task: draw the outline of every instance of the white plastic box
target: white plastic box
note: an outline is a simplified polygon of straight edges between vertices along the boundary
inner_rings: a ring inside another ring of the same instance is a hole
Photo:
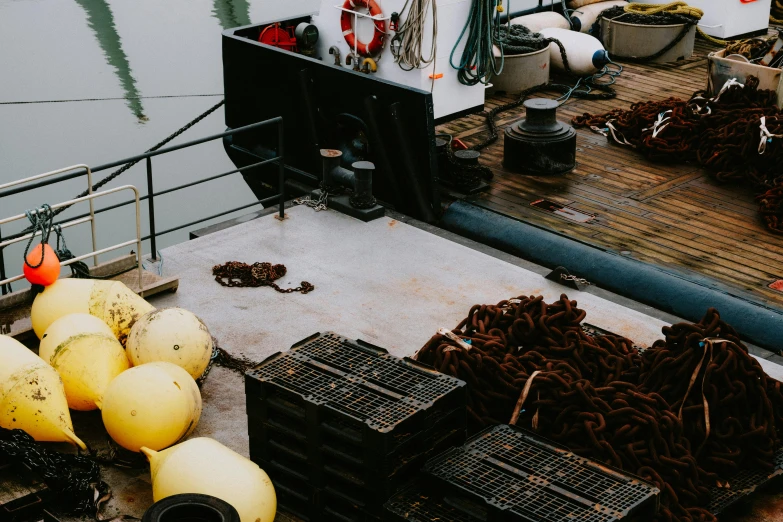
[[[755,76],[759,78],[759,89],[772,90],[777,92],[777,106],[783,106],[783,87],[781,73],[781,69],[767,67],[750,63],[725,58],[725,49],[708,54],[708,95],[713,96],[717,95],[728,80],[735,79],[740,83],[744,84],[748,76]]]

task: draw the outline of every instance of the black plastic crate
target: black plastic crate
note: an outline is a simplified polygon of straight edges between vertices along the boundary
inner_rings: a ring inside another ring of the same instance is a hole
[[[309,465],[308,469],[314,485],[321,487],[323,481],[330,478],[320,478],[320,473],[342,476],[359,485],[369,482],[377,482],[416,471],[426,459],[445,449],[444,440],[455,446],[463,444],[466,437],[466,421],[464,409],[459,408],[444,414],[435,425],[411,438],[393,454],[377,455],[369,463],[364,460],[365,455],[353,445],[338,438],[330,437],[328,433],[322,433],[321,444],[318,452],[312,452],[306,437],[284,417],[273,417],[264,421],[256,420],[249,422],[249,432],[252,461],[269,461],[275,458],[290,458]]]
[[[463,443],[465,439],[465,430],[427,439],[423,443],[424,452],[408,461],[402,470],[389,477],[379,476],[370,469],[357,470],[337,463],[327,463],[322,467],[312,465],[304,458],[282,449],[275,443],[270,460],[255,460],[270,476],[274,483],[279,477],[295,479],[301,485],[321,491],[330,491],[365,502],[373,507],[372,513],[380,512],[382,505],[401,487],[417,474],[428,455],[435,455]]]
[[[487,514],[485,509],[478,512],[470,512],[470,506],[463,506],[457,501],[446,498],[421,479],[417,479],[402,489],[390,499],[384,506],[386,512],[384,519],[389,522],[407,521],[412,522],[486,522]]]
[[[487,429],[471,438],[464,446],[447,451],[428,462],[423,469],[424,473],[443,494],[467,500],[472,499],[487,510],[489,520],[530,520],[559,522],[573,518],[586,522],[607,522],[626,519],[631,516],[647,517],[657,513],[659,490],[638,478],[630,476],[588,459],[582,458],[544,441],[532,434],[514,426],[498,425]]]
[[[708,510],[716,516],[722,513],[731,506],[753,494],[758,488],[762,487],[772,480],[783,476],[783,448],[779,448],[774,457],[774,470],[770,472],[765,471],[743,470],[731,477],[728,481],[727,487],[712,487],[710,502]]]
[[[393,357],[382,349],[361,341],[352,341],[331,332],[312,336],[297,344],[288,352],[275,354],[247,373],[245,378],[248,420],[251,426],[273,419],[304,436],[313,459],[326,439],[338,440],[354,447],[353,454],[362,456],[362,462],[372,465],[380,458],[394,452],[418,434],[436,424],[443,414],[459,408],[466,409],[466,386],[463,381],[440,373],[427,366],[412,360]]]
[[[313,488],[299,477],[274,465],[268,465],[266,469],[275,487],[279,509],[295,516],[305,522],[318,522],[326,520],[352,522],[373,522],[381,520],[382,506],[370,504],[365,500],[356,500],[355,495],[347,495],[334,489],[328,488],[321,490]]]
[[[39,476],[22,464],[13,464],[0,460],[0,521],[7,522],[26,521],[35,518],[44,518],[44,510],[50,498],[50,491]]]

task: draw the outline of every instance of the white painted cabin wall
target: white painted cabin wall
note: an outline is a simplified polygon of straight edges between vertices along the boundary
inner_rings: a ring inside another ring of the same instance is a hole
[[[451,52],[467,20],[473,0],[437,0],[438,16],[438,45],[435,64],[431,64],[420,70],[404,71],[396,64],[389,48],[389,42],[393,36],[387,20],[387,37],[378,64],[377,77],[412,87],[433,92],[434,118],[440,118],[484,104],[485,85],[465,86],[458,82],[456,70],[450,64]],[[320,35],[316,54],[328,63],[334,59],[327,51],[333,44],[340,49],[342,63],[345,68],[345,58],[350,50],[343,36],[340,24],[341,11],[333,6],[343,3],[339,0],[305,0],[301,2],[292,2],[285,0],[276,0],[265,6],[261,18],[265,22],[272,22],[300,16],[313,15],[313,23],[318,27]],[[508,12],[536,8],[540,0],[503,0],[503,7]],[[356,33],[361,41],[367,42],[373,37],[373,22],[366,18],[358,18]],[[406,0],[376,0],[385,15],[401,11]],[[431,45],[432,19],[428,17],[423,46],[424,54],[428,56]],[[458,65],[464,46],[464,37],[454,54],[454,62]],[[559,4],[561,0],[543,0],[543,6]],[[444,76],[434,81],[429,77],[433,72]]]
[[[389,43],[394,34],[387,28],[388,35],[378,65],[377,76],[387,80],[428,91],[433,89],[434,117],[440,118],[482,105],[484,101],[485,85],[465,86],[458,82],[456,69],[450,65],[450,55],[468,18],[472,0],[436,0],[438,13],[438,35],[436,61],[420,70],[404,71],[396,64],[389,48]],[[333,7],[340,0],[322,0],[319,14],[313,17],[313,22],[320,30],[318,53],[325,60],[331,60],[327,50],[335,44],[340,50],[344,67],[345,57],[350,50],[344,39],[340,26],[341,11]],[[360,40],[366,42],[371,39],[373,33],[372,20],[359,18],[356,32]],[[401,11],[406,0],[376,0],[385,15]],[[511,0],[511,10],[531,9],[539,5],[538,0]],[[432,19],[428,17],[423,46],[424,54],[428,56],[431,46]],[[454,63],[458,65],[464,46],[464,37],[454,54]],[[433,72],[444,76],[434,81],[429,77]],[[549,5],[560,0],[544,0],[544,5]],[[508,9],[508,0],[504,0],[504,9]]]

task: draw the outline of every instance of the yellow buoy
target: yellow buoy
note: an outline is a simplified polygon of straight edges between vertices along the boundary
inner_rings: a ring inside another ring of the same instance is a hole
[[[200,392],[194,379],[182,368],[166,361],[140,365],[123,372],[110,383],[104,394],[101,407],[103,421],[107,431],[114,441],[128,450],[138,452],[142,446],[157,450],[166,448],[184,439],[195,429],[201,414],[202,405]]]
[[[222,499],[230,504],[238,511],[242,522],[273,522],[277,507],[276,495],[273,484],[267,475],[259,466],[212,439],[208,438],[194,438],[159,453],[145,447],[141,450],[147,457],[150,462],[154,502],[170,496],[185,493],[197,493],[210,495]]]
[[[22,429],[37,441],[52,442],[70,442],[86,450],[85,444],[74,433],[62,381],[56,371],[19,342],[9,336],[0,336],[0,427],[7,429]]]
[[[89,411],[100,407],[103,395],[110,382],[121,373],[129,368],[130,364],[125,352],[107,324],[96,317],[82,313],[65,315],[53,322],[46,331],[40,343],[39,356],[54,367],[62,378],[69,407],[76,410]]]
[[[201,377],[209,364],[213,351],[213,343],[211,335],[206,326],[199,318],[189,311],[179,308],[171,308],[151,311],[143,316],[132,327],[126,345],[126,350],[131,363],[135,365],[159,361],[167,361],[182,367],[195,379]]]
[[[40,339],[53,322],[63,316],[75,313],[85,313],[90,314],[104,321],[112,330],[115,336],[123,345],[135,320],[155,308],[120,282],[66,278],[57,281],[36,296],[32,306],[31,318],[34,331]]]
[[[85,279],[65,278],[57,281],[36,296],[32,306],[31,315],[32,327],[40,340],[48,328],[54,321],[63,316],[75,313],[90,313],[89,303],[94,281]]]
[[[91,314],[104,320],[112,329],[118,340],[124,345],[134,323],[145,314],[156,309],[121,282],[113,282],[109,287],[93,293],[91,305]]]

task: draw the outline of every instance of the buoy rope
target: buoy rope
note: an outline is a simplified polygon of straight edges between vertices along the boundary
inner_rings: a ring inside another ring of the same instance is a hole
[[[47,244],[52,230],[54,214],[49,204],[43,204],[41,208],[34,210],[26,210],[25,214],[31,224],[30,228],[31,236],[25,247],[24,256],[24,261],[27,266],[32,269],[37,269],[43,265],[45,257],[46,249],[42,247],[40,261],[36,264],[31,264],[28,258],[30,248],[35,240],[37,233],[41,232],[41,245]]]

